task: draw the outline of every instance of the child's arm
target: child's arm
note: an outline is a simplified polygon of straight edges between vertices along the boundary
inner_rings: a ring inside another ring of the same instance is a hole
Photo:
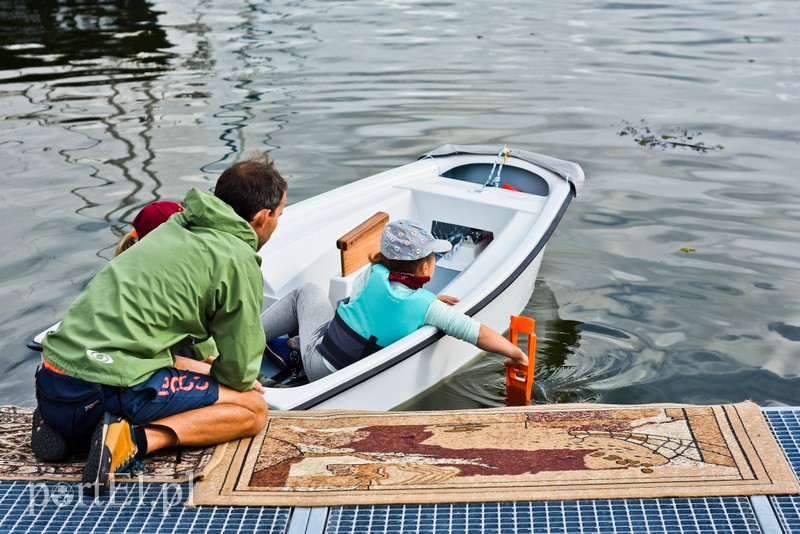
[[[528,366],[528,356],[514,344],[490,328],[467,316],[460,312],[453,310],[452,305],[445,304],[448,299],[458,300],[453,297],[448,297],[441,295],[429,305],[425,319],[425,323],[436,327],[447,334],[476,345],[482,350],[506,356],[505,366]]]
[[[478,336],[477,345],[482,350],[506,356],[505,365],[509,366],[528,367],[528,356],[518,347],[492,329],[481,323]]]

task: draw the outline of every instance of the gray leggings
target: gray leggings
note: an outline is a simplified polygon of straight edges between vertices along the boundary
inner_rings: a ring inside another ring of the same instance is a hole
[[[315,284],[307,283],[291,292],[268,308],[262,317],[262,323],[267,340],[295,332],[300,333],[292,339],[292,347],[300,351],[303,364],[308,380],[313,381],[332,373],[325,364],[323,356],[316,350],[317,341],[325,332],[328,324],[334,315],[334,311],[324,290]]]

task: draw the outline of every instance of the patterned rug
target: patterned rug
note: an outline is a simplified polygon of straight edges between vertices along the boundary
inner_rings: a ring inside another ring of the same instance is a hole
[[[627,406],[561,405],[440,412],[271,412],[267,429],[255,438],[231,443],[218,467],[194,487],[193,504],[322,506],[366,504],[669,497],[799,493],[800,486],[757,406],[752,403],[715,406],[659,405]]]
[[[0,406],[0,480],[33,480],[80,481],[87,454],[79,454],[62,463],[45,463],[36,459],[30,446],[33,407]],[[205,448],[187,448],[183,450],[181,464],[176,464],[176,450],[170,450],[157,453],[145,460],[144,482],[183,482],[203,477],[214,468],[224,454],[225,445]],[[126,477],[118,477],[115,482],[126,482]],[[132,482],[139,482],[139,478],[131,478]]]

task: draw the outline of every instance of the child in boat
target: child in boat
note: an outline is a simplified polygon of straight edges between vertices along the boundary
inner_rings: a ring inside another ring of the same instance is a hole
[[[437,296],[422,287],[434,273],[436,253],[448,252],[452,246],[448,241],[436,239],[427,229],[412,221],[402,220],[388,222],[381,235],[381,250],[371,258],[372,265],[355,281],[351,298],[340,303],[334,313],[324,291],[314,284],[306,284],[274,304],[261,318],[273,357],[278,357],[288,366],[289,351],[299,352],[309,381],[314,381],[354,363],[426,325],[435,326],[447,334],[468,342],[483,350],[506,356],[505,365],[527,366],[527,357],[522,350],[495,331],[451,307],[459,299],[444,295]],[[286,340],[284,348],[273,338],[288,332],[298,332],[297,336]]]

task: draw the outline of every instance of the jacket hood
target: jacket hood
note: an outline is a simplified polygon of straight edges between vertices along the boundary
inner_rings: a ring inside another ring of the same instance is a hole
[[[252,247],[255,252],[258,246],[258,236],[249,223],[235,213],[231,206],[211,194],[192,188],[185,197],[184,204],[186,208],[185,212],[177,214],[182,224],[210,228],[226,232],[237,237]]]

